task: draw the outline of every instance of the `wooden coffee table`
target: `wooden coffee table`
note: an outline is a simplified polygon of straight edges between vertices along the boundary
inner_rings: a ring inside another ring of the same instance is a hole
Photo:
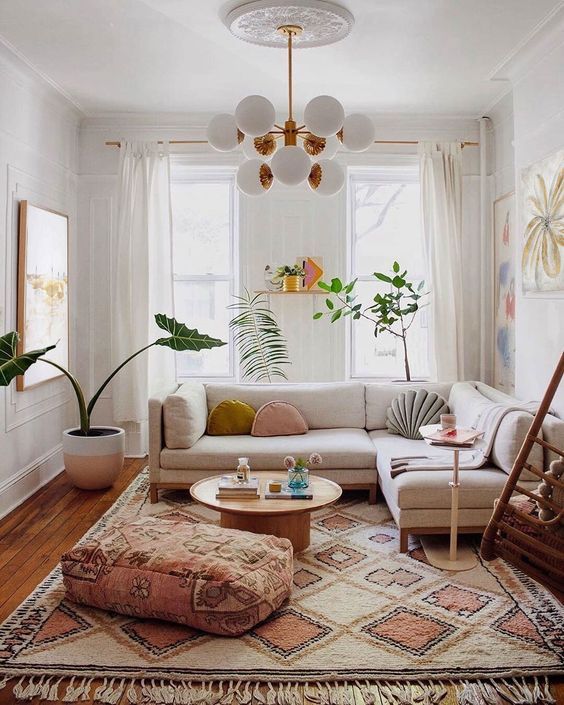
[[[224,527],[287,538],[291,541],[295,552],[302,551],[310,545],[310,530],[311,512],[337,501],[342,493],[340,486],[327,479],[310,475],[310,483],[309,492],[314,495],[312,500],[274,499],[263,499],[268,480],[287,481],[287,473],[271,471],[252,472],[252,477],[259,477],[261,496],[258,500],[242,500],[230,499],[220,500],[215,497],[220,476],[216,476],[198,481],[190,487],[190,494],[194,500],[220,513],[220,525]]]

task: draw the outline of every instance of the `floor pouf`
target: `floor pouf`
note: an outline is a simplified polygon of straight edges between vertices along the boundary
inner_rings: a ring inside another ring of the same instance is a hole
[[[143,517],[131,522],[110,528],[94,538],[85,539],[62,557],[62,571],[68,599],[75,602],[138,617],[156,618],[181,623],[200,630],[226,636],[238,636],[268,617],[290,595],[293,575],[293,561],[292,546],[289,540],[223,528],[207,524],[193,524],[185,521]]]

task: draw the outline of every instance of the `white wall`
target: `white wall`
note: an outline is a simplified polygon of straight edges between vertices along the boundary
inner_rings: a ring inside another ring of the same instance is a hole
[[[22,199],[67,213],[70,218],[70,287],[72,323],[77,319],[77,273],[76,181],[79,114],[64,99],[10,52],[0,44],[0,253],[0,330],[2,334],[16,328],[16,290],[18,202]],[[61,431],[75,421],[75,408],[69,404],[70,390],[67,380],[60,378],[23,392],[16,392],[14,382],[7,388],[0,388],[0,517],[6,513],[53,476],[62,470]],[[71,336],[72,355],[76,338]]]

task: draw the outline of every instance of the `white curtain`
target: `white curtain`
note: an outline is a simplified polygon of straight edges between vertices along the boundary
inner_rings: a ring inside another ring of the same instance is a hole
[[[115,248],[114,285],[112,316],[112,362],[115,367],[137,350],[166,334],[155,325],[153,317],[157,312],[173,316],[170,176],[169,146],[150,142],[122,142],[117,189],[117,240]],[[115,421],[121,424],[146,422],[148,415],[148,397],[157,389],[171,385],[175,378],[175,354],[170,348],[155,346],[129,363],[114,379],[112,390]],[[138,430],[141,434],[137,451],[143,454],[146,449],[145,433]]]
[[[440,381],[455,381],[464,379],[464,351],[462,301],[462,180],[461,171],[462,153],[460,143],[420,142],[419,149],[421,196],[423,230],[429,277],[430,301],[431,364],[433,377]]]

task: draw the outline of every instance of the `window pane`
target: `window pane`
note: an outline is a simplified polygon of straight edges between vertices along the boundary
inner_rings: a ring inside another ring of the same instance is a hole
[[[174,290],[176,319],[185,323],[190,328],[197,328],[199,331],[228,342],[230,313],[226,308],[230,301],[230,283],[226,281],[176,281]],[[177,376],[208,376],[229,375],[229,345],[196,353],[192,352],[177,353]]]
[[[173,223],[174,275],[229,274],[231,269],[230,236],[230,181],[212,183],[172,182],[171,188]]]
[[[352,196],[353,218],[353,241],[355,245],[353,253],[353,275],[368,275],[376,271],[387,271],[395,259],[413,276],[420,276],[424,275],[423,262],[423,246],[420,228],[420,191],[418,183],[377,181],[363,182],[353,181]]]

